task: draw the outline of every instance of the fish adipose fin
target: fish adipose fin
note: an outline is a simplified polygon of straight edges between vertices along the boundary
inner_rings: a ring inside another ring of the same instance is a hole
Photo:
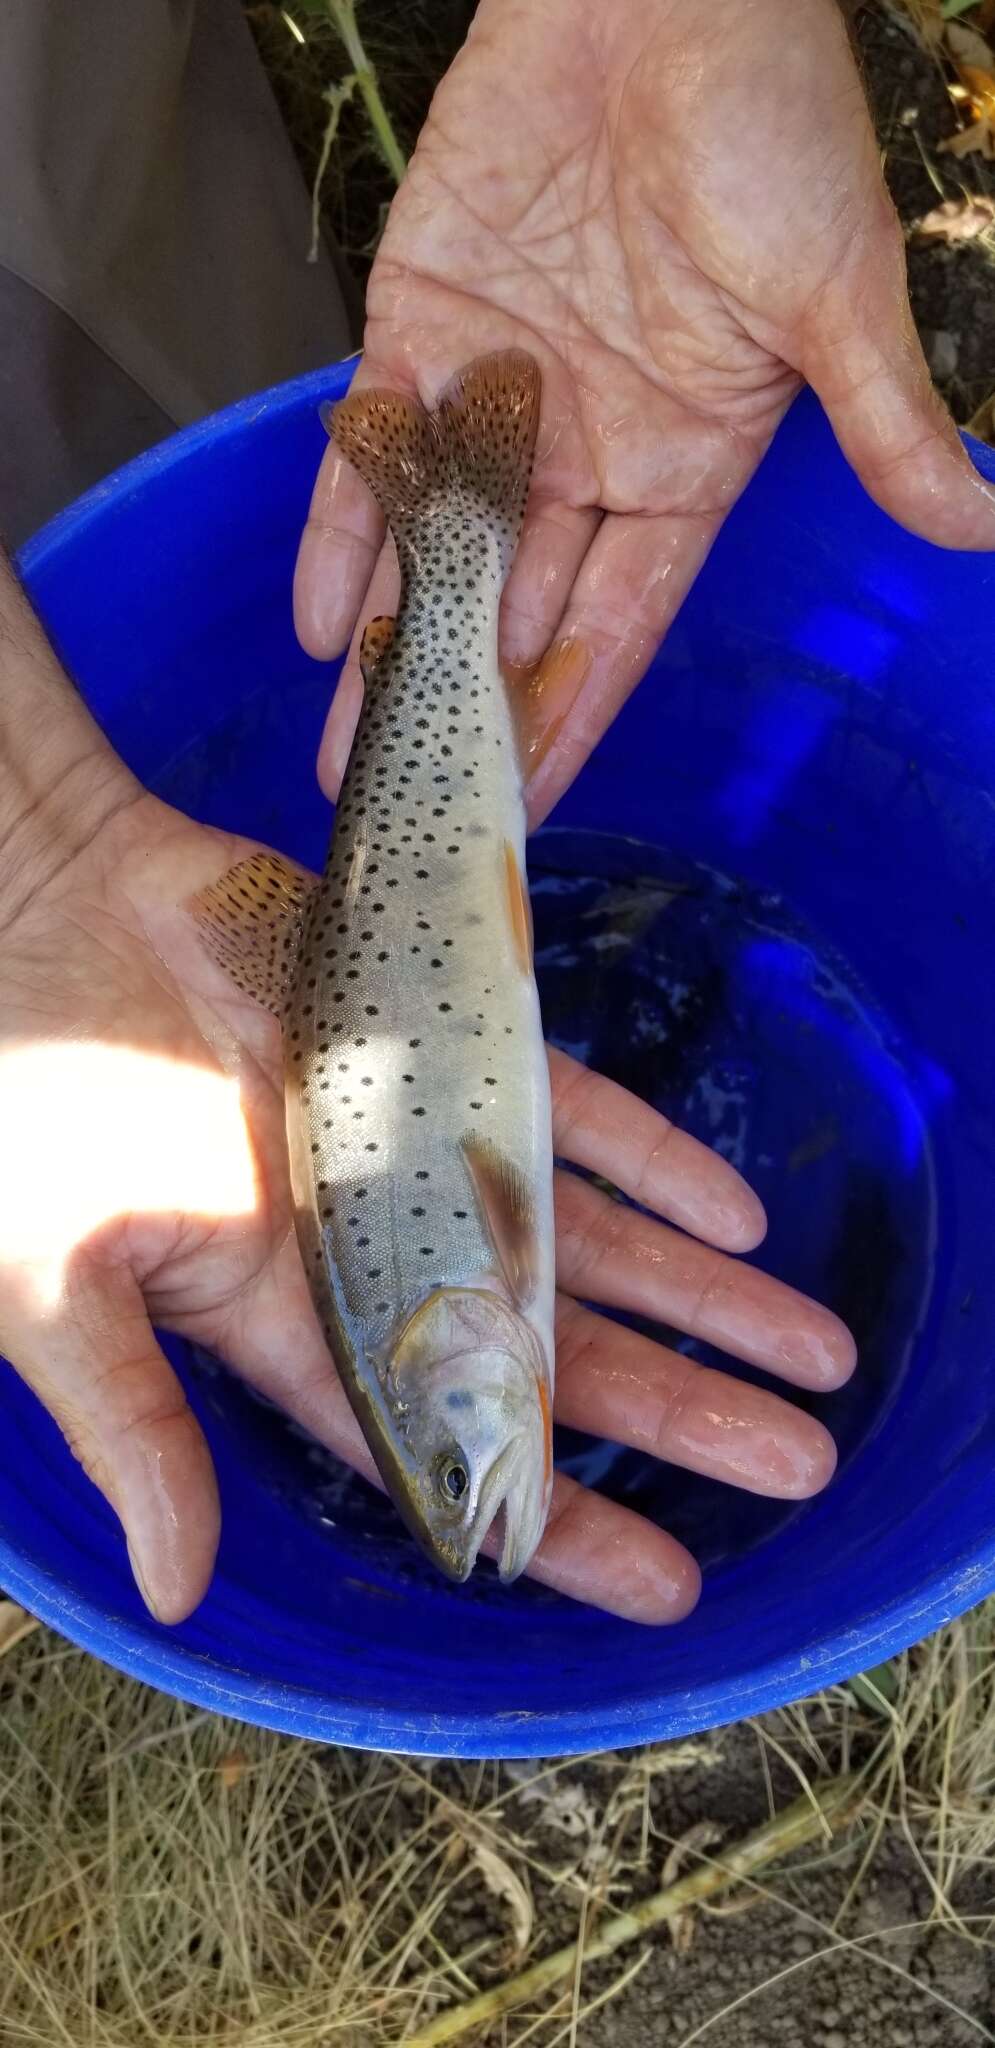
[[[522,1309],[533,1299],[538,1285],[538,1246],[535,1211],[531,1193],[523,1176],[492,1142],[471,1131],[460,1140],[479,1209],[497,1259],[516,1305]]]
[[[369,685],[393,638],[396,620],[388,615],[377,615],[366,624],[361,638],[358,661],[364,684]]]
[[[314,885],[310,877],[277,854],[261,852],[243,860],[194,897],[188,906],[210,955],[239,989],[282,1019],[293,981],[307,908]]]
[[[530,479],[538,421],[541,381],[537,363],[522,351],[508,351],[479,358],[450,382],[431,414],[413,397],[372,389],[351,393],[322,417],[332,438],[374,494],[386,516],[401,554],[409,547],[424,548],[424,522],[435,514],[452,514],[454,502],[472,505],[489,517],[497,529],[507,569],[519,535]]]

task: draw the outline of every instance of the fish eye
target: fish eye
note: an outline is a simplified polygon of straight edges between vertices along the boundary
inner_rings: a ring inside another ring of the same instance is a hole
[[[442,1491],[450,1500],[457,1502],[463,1497],[469,1484],[469,1477],[465,1466],[458,1457],[452,1457],[445,1462],[440,1475],[440,1483]]]

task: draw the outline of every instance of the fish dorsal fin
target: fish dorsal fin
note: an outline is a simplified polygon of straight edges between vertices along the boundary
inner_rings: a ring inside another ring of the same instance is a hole
[[[539,412],[540,376],[536,362],[522,351],[508,351],[479,358],[448,384],[434,413],[427,413],[414,397],[370,389],[352,392],[322,416],[332,438],[375,495],[386,516],[400,552],[417,544],[417,528],[434,515],[452,511],[455,503],[472,505],[495,526],[507,567],[518,538],[530,480]]]
[[[310,877],[275,853],[261,852],[243,860],[194,897],[188,906],[210,955],[239,990],[249,995],[278,1017],[283,1017],[295,972],[307,908],[314,885]]]
[[[521,1309],[534,1297],[538,1284],[538,1245],[535,1208],[530,1189],[519,1169],[489,1140],[471,1131],[460,1142],[480,1212],[500,1267],[516,1305]]]
[[[358,658],[360,670],[364,683],[369,685],[393,638],[396,620],[388,615],[379,615],[368,621],[362,634]]]

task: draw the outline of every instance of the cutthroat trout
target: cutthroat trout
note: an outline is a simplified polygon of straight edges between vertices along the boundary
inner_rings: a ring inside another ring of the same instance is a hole
[[[379,500],[395,542],[402,580],[396,621],[374,621],[361,648],[365,698],[339,801],[325,874],[309,899],[284,1019],[287,1123],[298,1240],[312,1297],[340,1374],[383,1480],[408,1527],[433,1561],[454,1580],[468,1577],[489,1527],[503,1508],[500,1575],[510,1581],[526,1566],[541,1536],[550,1499],[554,1278],[551,1117],[524,869],[525,816],[516,731],[497,656],[498,603],[520,532],[536,436],[540,375],[530,357],[513,352],[478,360],[448,390],[432,414],[404,396],[369,390],[345,398],[325,420],[333,439]],[[279,884],[262,856],[240,880],[275,933]],[[216,899],[203,915],[216,934],[224,925]]]

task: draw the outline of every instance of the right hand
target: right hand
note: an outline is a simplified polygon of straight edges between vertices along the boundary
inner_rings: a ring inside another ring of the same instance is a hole
[[[908,307],[903,240],[882,180],[878,150],[837,0],[751,0],[711,9],[703,0],[482,0],[468,42],[438,90],[407,176],[394,202],[370,279],[364,356],[355,380],[434,397],[450,375],[482,351],[519,346],[537,357],[545,384],[538,460],[522,544],[505,594],[501,645],[509,663],[533,664],[554,639],[577,643],[584,659],[555,668],[534,709],[528,803],[533,826],[551,810],[639,679],[803,379],[814,387],[858,476],[891,516],[941,546],[995,547],[995,494],[976,473],[931,382]],[[327,795],[336,796],[363,692],[355,653],[363,623],[396,604],[396,569],[373,501],[334,447],[323,461],[297,563],[296,616],[302,644],[321,659],[352,645],[326,729],[319,771]]]

